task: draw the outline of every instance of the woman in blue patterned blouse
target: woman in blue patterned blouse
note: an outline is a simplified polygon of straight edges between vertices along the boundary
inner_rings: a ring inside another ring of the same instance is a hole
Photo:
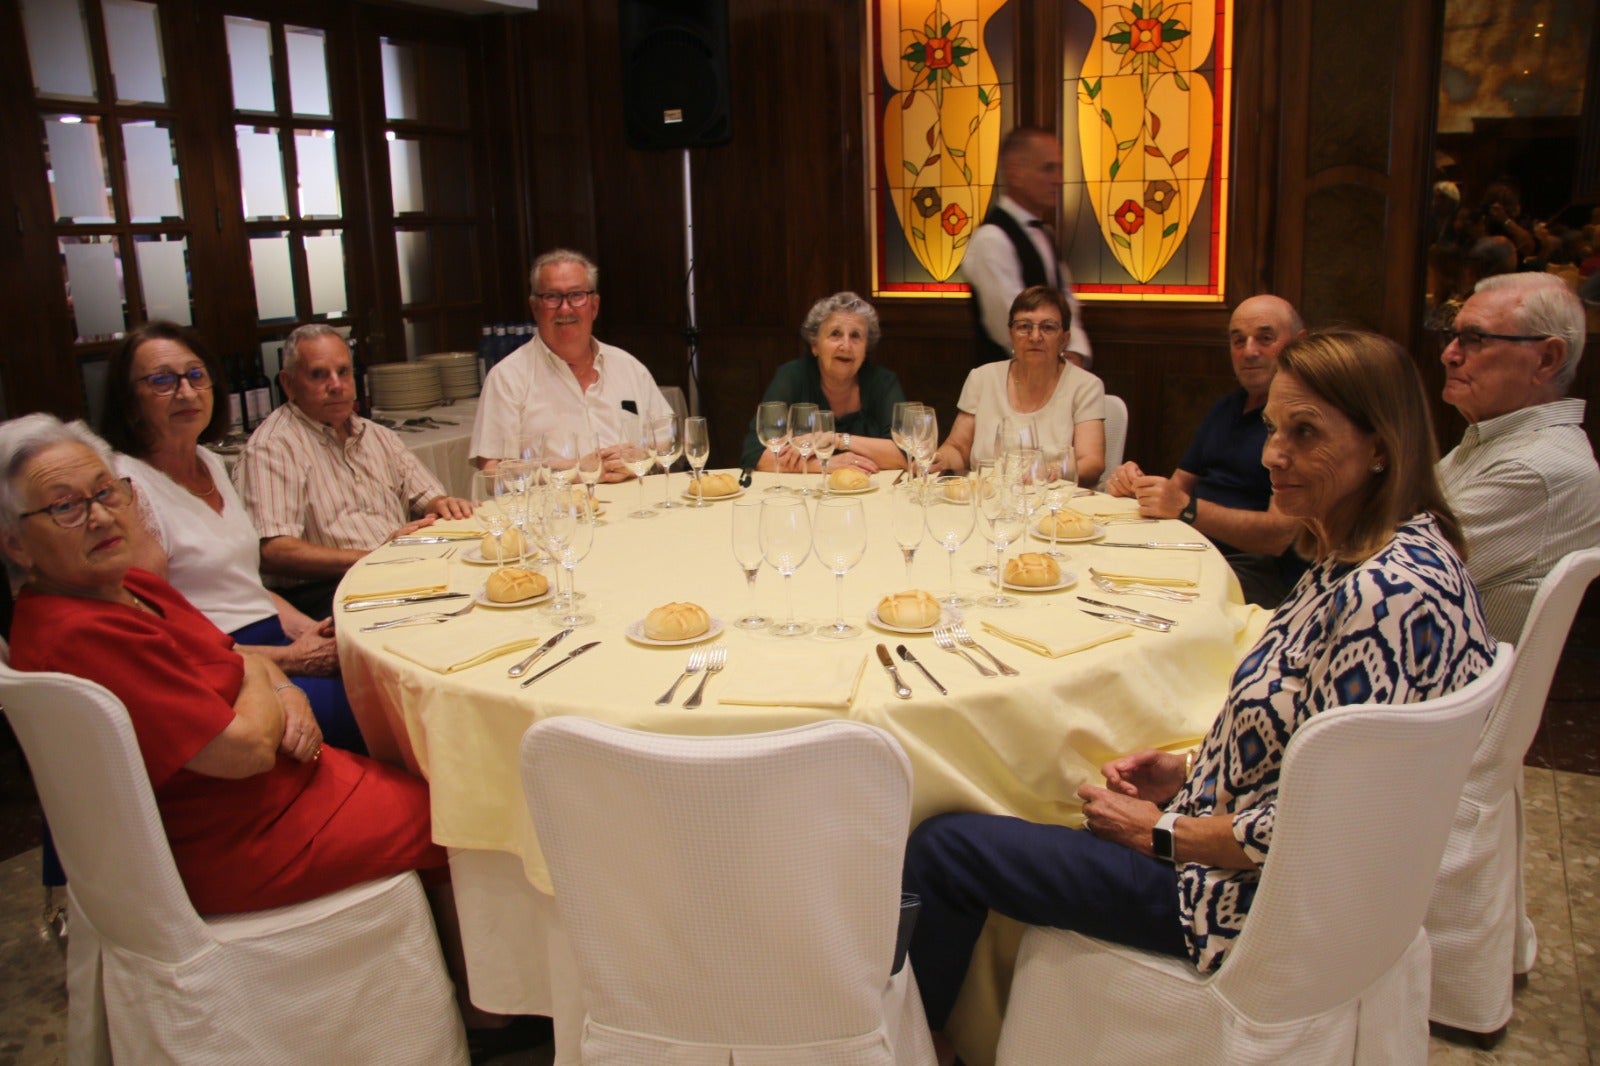
[[[1279,509],[1302,523],[1296,547],[1312,564],[1234,674],[1227,702],[1193,757],[1146,750],[1106,764],[1106,786],[1082,786],[1083,831],[992,815],[958,813],[929,818],[912,836],[906,855],[906,888],[924,899],[910,954],[943,1063],[954,1057],[941,1031],[963,980],[971,952],[990,908],[1028,924],[1069,928],[1128,945],[1189,957],[1202,972],[1216,970],[1243,927],[1272,839],[1278,778],[1285,745],[1298,726],[1327,707],[1370,702],[1397,704],[1432,699],[1462,686],[1489,666],[1495,648],[1461,556],[1464,541],[1435,479],[1436,447],[1419,378],[1407,353],[1382,336],[1354,331],[1327,331],[1301,338],[1283,351],[1265,411],[1270,433],[1263,454]],[[1154,836],[1158,821],[1174,852],[1169,862],[1155,856]]]

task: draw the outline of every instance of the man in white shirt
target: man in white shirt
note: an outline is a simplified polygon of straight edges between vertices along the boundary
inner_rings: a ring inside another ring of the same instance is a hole
[[[1442,397],[1470,423],[1459,445],[1442,459],[1438,468],[1446,498],[1462,526],[1468,549],[1468,568],[1480,592],[1493,636],[1502,641],[1516,641],[1540,581],[1564,554],[1600,544],[1600,468],[1583,427],[1584,401],[1564,398],[1576,374],[1585,341],[1585,316],[1581,303],[1558,277],[1543,273],[1513,273],[1482,279],[1456,316],[1442,360],[1447,375]]]
[[[597,265],[578,252],[559,248],[539,256],[530,272],[530,306],[538,328],[534,338],[508,355],[490,371],[484,383],[470,445],[471,460],[482,469],[493,469],[500,460],[519,456],[518,440],[559,429],[574,432],[583,451],[601,450],[604,481],[628,479],[617,446],[626,439],[624,420],[630,413],[647,422],[674,414],[647,369],[626,351],[594,340],[593,327],[600,306]]]
[[[1048,220],[1054,214],[1062,183],[1062,150],[1056,137],[1043,130],[1021,127],[1010,132],[1000,145],[998,167],[1005,192],[991,205],[982,225],[974,232],[961,268],[972,291],[971,306],[975,322],[977,349],[974,365],[1010,358],[1009,313],[1012,302],[1023,289],[1040,284],[1058,288],[1065,296],[1072,313],[1066,356],[1085,370],[1092,366],[1092,350],[1082,324],[1081,308],[1071,289],[1071,275],[1058,255]]]

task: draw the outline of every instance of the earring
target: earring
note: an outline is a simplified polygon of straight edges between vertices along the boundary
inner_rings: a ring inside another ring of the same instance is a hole
[[[1378,474],[1384,472],[1385,468],[1385,464],[1383,462],[1379,461],[1373,463],[1370,468],[1371,473]]]

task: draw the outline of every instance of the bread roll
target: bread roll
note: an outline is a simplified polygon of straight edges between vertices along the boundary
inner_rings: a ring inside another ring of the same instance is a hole
[[[909,590],[884,597],[876,606],[879,620],[889,625],[907,629],[920,629],[934,626],[940,620],[941,606],[935,597],[923,590]]]
[[[1038,532],[1043,537],[1069,539],[1092,537],[1096,532],[1094,524],[1091,519],[1076,511],[1069,508],[1052,515],[1045,516],[1038,525]]]
[[[543,574],[523,568],[512,567],[495,570],[486,581],[486,596],[492,603],[515,603],[543,595],[548,589],[548,580]]]
[[[710,627],[710,616],[705,609],[694,603],[682,602],[670,602],[652,610],[645,616],[643,631],[646,637],[653,640],[688,640],[706,633]]]
[[[969,502],[972,498],[973,483],[967,479],[951,480],[944,483],[943,492],[946,499],[956,502]]]
[[[863,471],[855,467],[842,467],[831,472],[828,478],[830,489],[846,491],[865,489],[871,485],[870,477]]]
[[[522,552],[522,536],[516,528],[508,528],[503,533],[498,545],[493,534],[485,534],[481,541],[480,552],[483,559],[491,561],[504,561],[518,559]]]
[[[706,498],[720,497],[734,495],[739,491],[738,479],[731,473],[712,473],[703,475],[699,480],[691,480],[689,491],[691,495],[703,493]]]
[[[1007,584],[1025,588],[1050,588],[1060,583],[1061,571],[1057,561],[1048,555],[1041,553],[1025,552],[1008,561],[1005,566],[1004,579]]]

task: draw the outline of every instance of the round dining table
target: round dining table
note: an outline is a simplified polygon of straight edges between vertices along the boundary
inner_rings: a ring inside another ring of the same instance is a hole
[[[435,523],[424,535],[467,538],[384,545],[351,570],[341,584],[335,622],[343,676],[370,751],[428,778],[434,839],[449,849],[473,1003],[492,1012],[549,1014],[556,1020],[557,1062],[576,1062],[583,1010],[578,978],[551,896],[550,882],[520,783],[519,744],[530,724],[553,715],[583,715],[630,728],[673,734],[728,735],[780,729],[840,716],[882,727],[899,742],[913,767],[913,824],[944,811],[984,811],[1072,825],[1081,821],[1075,791],[1115,755],[1147,747],[1181,748],[1196,743],[1222,705],[1233,670],[1266,624],[1267,612],[1244,605],[1227,561],[1194,530],[1177,521],[1135,522],[1133,502],[1090,493],[1071,506],[1097,524],[1094,540],[1059,544],[1064,587],[1043,592],[1012,591],[1017,607],[969,606],[945,613],[1015,674],[1000,674],[983,651],[943,650],[930,632],[895,631],[876,620],[876,603],[887,594],[915,588],[943,597],[950,589],[950,555],[927,536],[909,569],[890,530],[894,472],[887,471],[858,495],[868,532],[865,555],[843,578],[843,618],[862,631],[852,638],[784,637],[734,624],[753,609],[776,622],[789,614],[819,626],[835,621],[836,577],[812,556],[787,581],[764,566],[752,592],[731,548],[733,504],[818,486],[818,477],[760,474],[737,496],[690,507],[685,473],[597,487],[601,507],[589,551],[574,571],[582,613],[591,616],[518,678],[507,671],[563,628],[544,602],[508,607],[488,603],[481,590],[495,567],[481,564],[480,528],[472,520]],[[1018,929],[993,919],[948,1029],[970,1066],[992,1060]],[[671,602],[699,603],[713,618],[712,632],[692,644],[655,645],[643,639],[642,620],[652,608]],[[995,558],[978,516],[972,537],[953,555],[955,590],[975,600],[994,590],[972,567]],[[726,669],[706,677],[702,705],[686,708],[687,682],[665,706],[656,702],[700,648],[725,647]],[[1093,573],[1139,579],[1193,594],[1188,602],[1110,592],[1092,582]],[[893,657],[910,698],[902,698],[875,653],[880,643],[892,652],[903,644],[922,666]],[[1165,631],[1093,617],[1139,610],[1177,623]],[[472,597],[369,608],[375,597],[464,592]],[[473,606],[442,621],[371,628],[424,610],[455,611]],[[1035,539],[1008,552],[1051,548]],[[631,517],[643,501],[656,515]],[[686,506],[657,511],[664,497]]]

